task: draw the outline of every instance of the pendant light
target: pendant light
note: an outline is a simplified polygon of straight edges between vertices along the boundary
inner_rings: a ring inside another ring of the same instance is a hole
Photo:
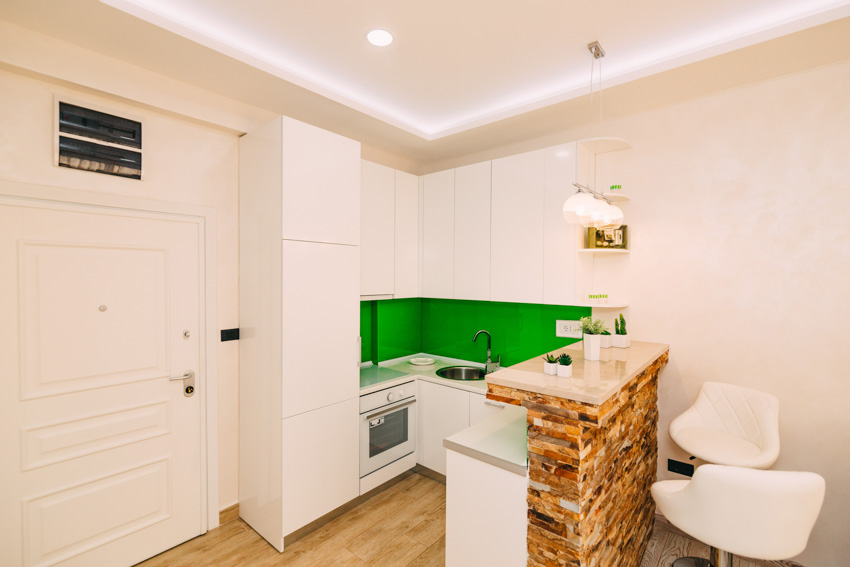
[[[563,213],[566,221],[571,224],[581,224],[586,227],[600,229],[615,229],[621,227],[624,216],[622,210],[616,206],[600,192],[595,191],[594,189],[576,182],[574,184],[578,190],[575,194],[568,198],[563,207]],[[589,129],[592,135],[593,127],[593,80],[595,63],[599,60],[599,82],[600,116],[599,123],[600,131],[602,122],[601,107],[601,59],[606,55],[598,41],[587,45],[592,57],[590,83],[590,125]],[[594,159],[594,155],[590,154],[588,160]],[[586,171],[590,171],[589,165]]]

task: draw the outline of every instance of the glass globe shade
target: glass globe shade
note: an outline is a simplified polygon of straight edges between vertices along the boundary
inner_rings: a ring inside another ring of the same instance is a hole
[[[575,224],[581,222],[581,217],[585,216],[591,208],[595,207],[596,199],[590,194],[581,192],[577,192],[566,200],[563,207],[563,214],[565,219],[568,223]]]
[[[608,229],[618,229],[622,225],[624,218],[622,210],[618,207],[612,204],[608,205],[608,210],[605,216],[604,215],[605,224],[597,228]]]
[[[583,226],[588,227],[600,228],[611,218],[611,214],[608,209],[610,207],[605,201],[594,198],[594,203],[583,211],[583,214],[579,214],[579,221]]]

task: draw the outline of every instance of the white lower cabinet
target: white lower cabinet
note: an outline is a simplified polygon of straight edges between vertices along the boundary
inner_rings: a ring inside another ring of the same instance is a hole
[[[328,513],[359,496],[359,397],[301,414],[282,420],[282,494],[283,534],[289,534]]]
[[[446,502],[446,567],[486,566],[491,567],[513,567],[527,565],[526,541],[527,527],[527,478],[453,451],[448,451],[447,463],[448,475]]]
[[[466,428],[470,425],[469,392],[425,381],[420,379],[417,383],[417,445],[418,463],[441,474],[446,475],[446,452],[442,440]]]
[[[484,394],[469,393],[469,406],[470,426],[475,424],[490,416],[500,413],[505,406],[505,404],[486,399]]]

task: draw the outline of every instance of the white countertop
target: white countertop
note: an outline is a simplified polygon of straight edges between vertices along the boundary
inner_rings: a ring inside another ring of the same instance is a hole
[[[527,438],[527,411],[524,407],[507,404],[497,414],[489,417],[466,429],[443,440],[443,447],[522,476],[527,474],[528,459]]]
[[[570,400],[597,405],[601,405],[670,348],[666,344],[632,341],[630,348],[601,348],[601,360],[595,361],[585,360],[583,354],[583,343],[579,342],[552,352],[555,356],[566,353],[572,357],[573,376],[568,379],[543,373],[543,360],[541,356],[487,375],[486,382],[496,385],[554,396]]]
[[[419,379],[458,389],[480,394],[486,394],[486,380],[468,381],[451,380],[437,376],[436,371],[446,366],[465,365],[483,368],[484,364],[445,357],[440,357],[424,353],[418,353],[398,359],[381,362],[379,366],[363,367],[360,371],[360,396],[380,390],[414,379]],[[435,363],[428,366],[420,366],[409,364],[409,359],[416,357],[426,357],[435,359]]]

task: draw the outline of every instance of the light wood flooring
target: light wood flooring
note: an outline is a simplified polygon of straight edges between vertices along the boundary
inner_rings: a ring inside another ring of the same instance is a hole
[[[240,519],[232,520],[205,534],[141,563],[139,567],[235,567],[239,566],[262,567],[443,567],[445,563],[445,485],[418,474],[413,474],[286,548],[281,555]],[[655,529],[641,567],[669,567],[674,559],[684,555],[708,556],[708,547],[660,525]],[[754,563],[736,560],[733,567],[757,567]]]

